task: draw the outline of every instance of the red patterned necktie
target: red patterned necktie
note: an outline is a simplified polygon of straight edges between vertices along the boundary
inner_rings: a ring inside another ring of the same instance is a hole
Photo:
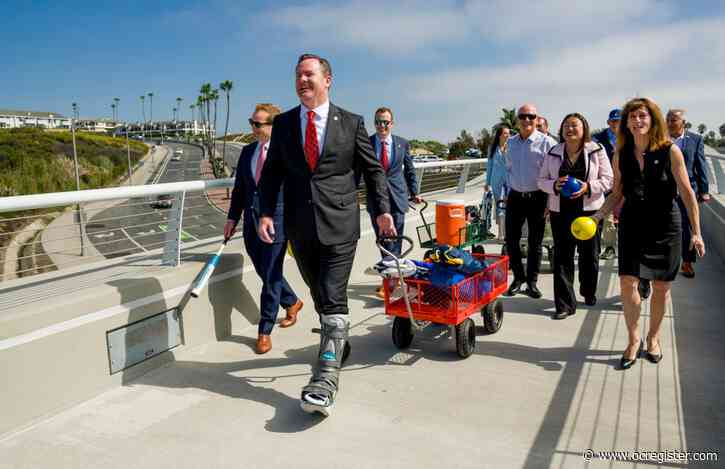
[[[259,182],[266,157],[265,149],[265,145],[261,145],[260,151],[256,165],[255,172],[255,183],[258,184]]]
[[[316,128],[314,122],[315,113],[311,110],[307,112],[307,122],[305,136],[304,152],[311,171],[314,172],[319,156],[319,148]]]
[[[389,166],[389,161],[387,147],[387,142],[385,141],[381,141],[381,162],[384,169],[387,173]]]

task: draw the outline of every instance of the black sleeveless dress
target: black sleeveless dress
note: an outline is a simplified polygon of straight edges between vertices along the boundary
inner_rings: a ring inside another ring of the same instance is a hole
[[[680,267],[681,257],[681,214],[676,202],[677,188],[671,169],[670,146],[665,146],[655,151],[647,151],[644,156],[644,168],[641,172],[632,149],[623,151],[619,163],[625,200],[620,215],[618,233],[619,275],[630,275],[646,279],[670,281],[674,280]]]

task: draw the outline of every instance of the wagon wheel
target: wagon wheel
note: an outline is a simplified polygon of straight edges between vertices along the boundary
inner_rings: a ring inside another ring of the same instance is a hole
[[[501,328],[503,320],[503,303],[498,299],[493,300],[495,301],[489,303],[483,308],[482,313],[484,324],[484,329],[487,333],[492,334],[496,332]]]
[[[456,347],[458,355],[462,358],[467,358],[474,352],[476,335],[475,330],[475,325],[472,319],[467,318],[455,327],[456,333]]]
[[[395,317],[394,319],[392,331],[392,339],[395,346],[399,349],[407,349],[411,343],[414,335],[411,326],[410,318]]]

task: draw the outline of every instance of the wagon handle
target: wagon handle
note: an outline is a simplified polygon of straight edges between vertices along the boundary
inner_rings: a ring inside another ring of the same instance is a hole
[[[403,291],[403,295],[404,301],[410,322],[412,331],[423,330],[424,324],[416,320],[413,315],[412,308],[408,297],[407,288],[403,276],[401,266],[401,259],[406,257],[412,250],[414,245],[412,239],[404,235],[400,235],[398,236],[382,236],[376,240],[376,244],[383,253],[392,257],[395,262],[398,273],[398,283]],[[399,239],[406,241],[411,245],[398,257],[397,257],[381,245],[383,241],[396,240]]]
[[[404,258],[412,251],[414,244],[411,238],[407,236],[403,235],[397,236],[382,236],[376,240],[376,244],[379,249],[385,254],[397,260]],[[381,245],[385,241],[394,241],[399,239],[403,240],[408,242],[410,246],[401,254],[399,258],[397,257]]]
[[[419,209],[419,213],[425,229],[427,233],[429,241],[433,239],[431,231],[430,226],[427,222],[423,214],[423,212],[427,209],[428,205],[429,205],[427,200],[423,200],[422,203],[423,206]]]

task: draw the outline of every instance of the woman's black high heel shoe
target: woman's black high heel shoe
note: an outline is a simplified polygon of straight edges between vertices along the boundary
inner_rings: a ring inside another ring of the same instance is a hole
[[[649,350],[645,353],[644,357],[650,362],[654,364],[658,363],[662,360],[663,356],[662,350],[658,340],[658,344],[660,347],[660,352],[658,355],[652,354]]]
[[[634,365],[639,357],[643,354],[644,346],[644,341],[641,339],[639,348],[636,353],[634,357],[630,359],[623,355],[620,361],[620,369],[625,370],[629,369]]]

